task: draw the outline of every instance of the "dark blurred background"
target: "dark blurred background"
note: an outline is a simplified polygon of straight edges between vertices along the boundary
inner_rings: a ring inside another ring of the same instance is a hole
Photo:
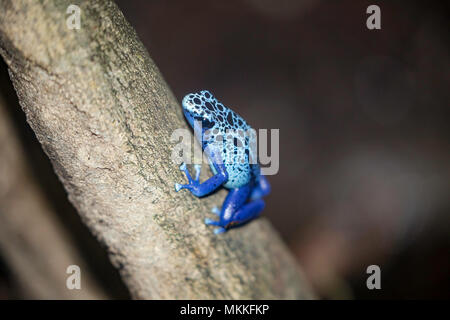
[[[116,1],[138,34],[178,99],[190,92],[208,89],[220,100],[243,116],[255,128],[280,128],[280,169],[277,175],[269,177],[272,187],[264,214],[271,221],[292,250],[321,298],[448,298],[450,294],[450,211],[449,78],[450,72],[448,14],[448,1],[335,1],[315,0],[143,1]],[[373,3],[381,7],[381,30],[368,30],[366,8]],[[381,290],[368,290],[366,268],[373,263],[381,268]],[[113,296],[126,297],[125,289],[117,284]],[[9,272],[0,259],[0,273],[7,280]]]
[[[179,100],[188,92],[209,89],[223,102],[238,112],[255,128],[280,128],[280,172],[269,178],[273,188],[264,213],[272,222],[295,253],[319,293],[326,297],[385,298],[448,297],[450,290],[450,210],[449,79],[450,73],[448,19],[448,1],[355,1],[281,0],[179,1],[117,1],[120,7],[137,32]],[[372,264],[380,265],[382,273],[382,290],[369,291],[366,287],[366,267]],[[366,8],[373,3],[381,7],[381,30],[368,30]]]

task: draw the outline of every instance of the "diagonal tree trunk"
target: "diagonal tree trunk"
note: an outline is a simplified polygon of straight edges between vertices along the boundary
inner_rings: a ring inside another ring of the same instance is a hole
[[[27,164],[26,157],[22,149],[6,110],[6,102],[0,92],[0,247],[1,255],[12,272],[11,276],[20,297],[32,299],[105,299],[109,297],[101,288],[100,284],[95,281],[85,261],[79,254],[75,245],[60,222],[56,217],[56,213],[36,182]],[[68,290],[66,284],[67,276],[66,271],[67,267],[74,264],[82,268],[82,290]]]
[[[51,161],[73,204],[86,224],[108,250],[112,262],[117,267],[134,298],[153,299],[210,299],[235,298],[244,299],[311,298],[312,294],[293,259],[275,231],[264,218],[217,237],[202,222],[212,207],[223,201],[224,191],[199,201],[186,192],[174,193],[173,184],[184,179],[177,166],[170,160],[174,145],[170,138],[173,131],[186,126],[178,103],[134,31],[116,5],[110,1],[86,1],[81,4],[81,28],[72,30],[66,26],[66,10],[72,1],[0,1],[0,52],[8,66],[11,78],[28,121]]]

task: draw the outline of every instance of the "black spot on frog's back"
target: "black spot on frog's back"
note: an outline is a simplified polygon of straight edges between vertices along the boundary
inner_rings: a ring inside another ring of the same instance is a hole
[[[229,112],[227,116],[227,120],[230,125],[233,126],[234,124],[233,118],[232,116],[232,112]]]
[[[206,102],[205,105],[205,107],[211,111],[215,111],[214,107],[210,102]]]
[[[237,138],[233,138],[233,143],[235,147],[241,148],[243,146],[241,140]]]

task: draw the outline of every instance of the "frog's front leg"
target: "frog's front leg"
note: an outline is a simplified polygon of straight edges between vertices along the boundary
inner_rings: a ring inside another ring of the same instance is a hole
[[[180,170],[184,172],[187,178],[189,183],[184,185],[176,183],[175,185],[175,189],[177,192],[183,189],[188,189],[194,196],[200,197],[204,196],[214,191],[222,185],[228,180],[228,174],[223,164],[214,164],[217,173],[202,183],[199,181],[201,165],[195,165],[196,172],[195,179],[192,178],[189,172],[185,163],[181,163]]]

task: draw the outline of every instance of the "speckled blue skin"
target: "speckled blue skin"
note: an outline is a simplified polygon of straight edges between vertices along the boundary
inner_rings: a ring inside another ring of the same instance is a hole
[[[219,216],[219,221],[206,218],[204,222],[208,225],[218,226],[214,232],[218,234],[224,232],[232,227],[239,226],[259,216],[265,205],[261,198],[270,192],[270,186],[266,178],[260,174],[260,168],[258,164],[249,164],[250,147],[254,141],[251,135],[246,134],[251,127],[237,114],[222,104],[208,91],[202,91],[198,93],[187,94],[182,101],[183,112],[188,122],[194,130],[194,134],[201,144],[203,149],[209,160],[211,169],[214,175],[201,184],[199,180],[201,165],[195,165],[196,175],[192,178],[184,162],[179,168],[184,172],[188,180],[188,184],[175,184],[175,190],[188,189],[194,196],[201,197],[209,194],[222,186],[230,190],[220,210],[213,207],[212,212]],[[201,127],[197,124],[201,123]]]

